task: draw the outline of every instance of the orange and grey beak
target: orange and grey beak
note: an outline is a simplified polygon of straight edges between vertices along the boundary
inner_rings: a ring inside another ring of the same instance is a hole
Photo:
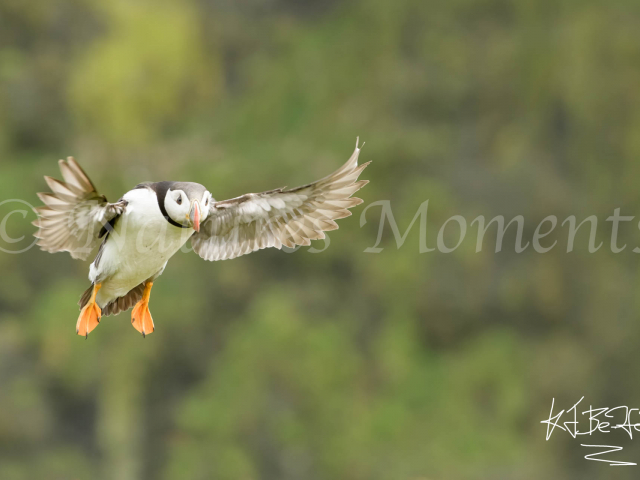
[[[193,202],[190,212],[189,217],[190,226],[197,232],[199,232],[200,226],[200,222],[201,214],[199,202],[197,200]]]

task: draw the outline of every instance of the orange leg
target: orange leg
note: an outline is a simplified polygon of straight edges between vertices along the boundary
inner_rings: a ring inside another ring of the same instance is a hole
[[[101,309],[95,302],[95,300],[97,293],[101,287],[100,283],[93,285],[93,291],[89,301],[82,309],[76,325],[76,331],[78,335],[85,336],[86,339],[89,333],[99,324],[101,316]]]
[[[134,306],[132,313],[132,324],[136,330],[142,333],[143,338],[148,334],[152,333],[155,329],[154,325],[148,306],[151,289],[154,282],[146,281],[143,296],[141,300]]]

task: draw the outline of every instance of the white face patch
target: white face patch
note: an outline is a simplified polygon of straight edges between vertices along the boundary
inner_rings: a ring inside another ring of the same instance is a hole
[[[168,215],[172,220],[181,225],[187,225],[190,208],[190,202],[186,194],[181,190],[168,190],[165,198],[164,205]]]

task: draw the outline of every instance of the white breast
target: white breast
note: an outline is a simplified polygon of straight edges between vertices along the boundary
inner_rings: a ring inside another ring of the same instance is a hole
[[[124,295],[139,284],[161,272],[169,259],[182,247],[194,232],[191,228],[179,228],[170,224],[161,214],[155,192],[145,187],[127,192],[122,199],[129,201],[124,213],[117,221],[105,245],[98,267],[91,265],[89,278],[93,283],[102,282],[102,287],[97,296],[98,304],[102,307],[114,299]]]

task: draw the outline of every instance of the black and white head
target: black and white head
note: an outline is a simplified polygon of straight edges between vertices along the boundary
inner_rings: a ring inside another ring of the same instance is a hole
[[[211,193],[201,184],[190,182],[159,182],[155,189],[158,196],[159,205],[162,212],[172,224],[186,228],[191,227],[197,232],[200,230],[200,224],[208,217],[210,204],[213,201]]]

